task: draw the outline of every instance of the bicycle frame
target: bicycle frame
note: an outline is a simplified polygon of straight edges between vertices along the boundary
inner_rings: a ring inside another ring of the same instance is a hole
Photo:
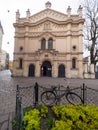
[[[56,99],[60,100],[58,99],[60,99],[65,95],[70,92],[70,88],[68,87],[67,86],[66,90],[61,90],[60,88],[61,86],[57,87],[55,87],[50,91],[54,93],[55,93],[56,97]]]

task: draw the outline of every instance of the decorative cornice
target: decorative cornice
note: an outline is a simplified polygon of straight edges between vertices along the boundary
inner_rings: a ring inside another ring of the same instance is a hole
[[[13,23],[14,27],[26,27],[24,26],[32,27],[37,26],[48,21],[48,22],[52,22],[56,24],[61,25],[74,24],[81,24],[79,23],[83,24],[84,23],[84,19],[80,18],[80,19],[73,20],[75,19],[69,19],[61,21],[58,21],[52,18],[47,17],[45,18],[40,20],[35,23],[25,22],[25,21],[21,23],[22,22],[18,23],[14,23],[14,25]]]
[[[22,55],[20,56],[25,55],[30,55],[35,56],[33,55],[37,56],[35,55],[39,53],[40,54],[44,54],[48,53],[49,55],[49,53],[53,54],[56,53],[58,55],[68,55],[66,54],[70,55],[68,54],[73,55],[80,55],[84,53],[82,52],[60,52],[54,49],[50,50],[46,49],[44,50],[40,49],[35,52],[23,52],[25,53],[15,52],[12,54],[17,55]]]
[[[74,36],[82,36],[82,31],[80,34],[79,31],[74,31],[68,30],[70,31],[63,31],[59,32],[61,31],[57,32],[54,32],[54,31],[50,33],[51,32],[28,32],[28,34],[24,33],[16,33],[14,37],[17,38],[26,38],[24,37],[33,38],[37,38],[46,36],[48,33],[49,36],[56,37],[61,37]]]

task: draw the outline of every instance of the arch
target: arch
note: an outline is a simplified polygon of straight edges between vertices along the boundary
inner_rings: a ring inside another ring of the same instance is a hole
[[[65,67],[62,63],[60,66],[59,64],[58,71],[58,77],[65,77]]]
[[[51,38],[49,38],[48,43],[48,49],[53,49],[53,39]]]
[[[41,70],[41,76],[51,77],[52,75],[52,66],[50,62],[49,61],[45,61],[42,63]]]
[[[42,50],[46,49],[46,39],[44,37],[41,41],[41,49],[44,49]]]
[[[29,69],[28,76],[30,77],[34,77],[35,75],[35,66],[32,64],[29,65]]]

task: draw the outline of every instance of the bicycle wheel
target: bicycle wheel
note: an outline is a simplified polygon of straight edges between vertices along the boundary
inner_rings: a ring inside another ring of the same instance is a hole
[[[56,100],[56,96],[55,93],[54,93],[51,91],[45,91],[47,92],[43,92],[41,95],[41,99],[42,103],[48,106],[50,106],[54,104]]]
[[[78,105],[83,103],[82,99],[78,94],[71,92],[70,92],[66,94],[66,98],[69,103],[76,105],[77,104]]]

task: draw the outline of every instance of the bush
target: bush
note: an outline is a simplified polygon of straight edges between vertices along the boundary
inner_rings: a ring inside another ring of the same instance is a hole
[[[79,106],[75,105],[77,106],[73,105],[70,105],[66,106],[53,106],[53,108],[52,108],[56,116],[59,121],[63,121],[63,125],[68,124],[69,124],[70,128],[67,128],[67,125],[66,128],[66,129],[75,130],[97,130],[98,128],[98,107],[96,106],[85,106],[81,105]],[[52,129],[55,130],[61,130],[59,129]],[[60,124],[59,126],[61,126]]]
[[[25,114],[24,119],[24,123],[26,130],[40,130],[40,119],[39,114],[41,113],[36,109],[32,109],[34,110],[27,111]]]
[[[51,109],[43,105],[41,105],[37,110],[37,108],[26,112],[24,116],[24,122],[26,130],[41,130],[41,125],[43,125],[44,124],[48,126],[43,127],[43,130],[46,130],[47,127],[47,130],[98,130],[98,107],[93,105],[92,106],[78,105],[68,105],[64,106],[64,105],[53,106],[50,111],[47,109]],[[48,122],[46,123],[41,123],[42,118],[44,118],[44,121]],[[48,113],[51,112],[52,110],[52,113]]]
[[[48,107],[42,104],[43,105],[39,105],[38,109],[40,113],[40,116],[45,118],[47,116],[48,112]]]

